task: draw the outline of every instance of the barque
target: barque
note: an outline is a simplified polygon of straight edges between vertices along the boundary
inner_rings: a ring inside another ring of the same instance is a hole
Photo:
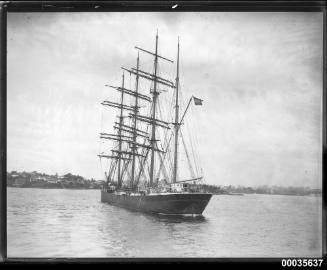
[[[192,165],[193,146],[191,153],[188,151],[182,131],[186,114],[191,104],[202,105],[202,100],[193,96],[189,100],[182,116],[180,110],[180,102],[181,98],[179,74],[180,64],[180,48],[179,39],[177,46],[176,77],[173,82],[159,74],[159,70],[162,66],[160,62],[171,65],[174,61],[158,54],[158,33],[156,33],[155,52],[150,51],[134,46],[138,51],[136,64],[135,68],[122,68],[123,72],[121,86],[105,85],[119,92],[119,102],[105,100],[101,104],[108,107],[112,107],[118,110],[117,121],[114,121],[112,133],[100,132],[100,139],[110,143],[110,148],[105,149],[98,155],[102,163],[104,158],[108,165],[105,171],[105,183],[101,191],[101,202],[133,210],[156,214],[177,215],[201,215],[212,197],[211,193],[205,192],[202,187],[203,176],[197,175]],[[186,179],[179,179],[180,139],[185,151],[185,160],[187,161],[190,177]],[[141,70],[140,65],[140,53],[152,58],[153,68],[152,72]],[[132,87],[126,87],[125,72],[134,82]],[[168,96],[169,92],[171,97],[170,102],[161,101],[161,94]],[[149,82],[147,93],[142,88],[145,82]],[[167,111],[162,107],[169,104]]]

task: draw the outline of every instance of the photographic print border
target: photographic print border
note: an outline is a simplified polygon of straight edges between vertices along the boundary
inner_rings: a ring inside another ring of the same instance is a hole
[[[1,55],[0,59],[1,67],[1,126],[0,130],[1,134],[1,162],[0,169],[1,173],[0,198],[1,196],[0,205],[1,222],[0,233],[0,257],[3,263],[118,263],[178,263],[214,263],[237,264],[257,264],[270,263],[281,265],[282,258],[127,258],[123,259],[119,258],[7,258],[7,206],[6,181],[7,129],[7,76],[6,72],[7,64],[7,13],[14,12],[129,12],[134,11],[141,12],[172,12],[191,11],[206,12],[206,11],[215,12],[322,12],[324,24],[323,35],[324,47],[323,72],[323,140],[322,151],[323,155],[322,160],[323,165],[322,180],[322,242],[323,259],[326,259],[326,177],[326,103],[326,5],[324,1],[154,1],[87,1],[83,2],[79,1],[47,1],[43,2],[29,1],[24,2],[10,1],[5,1],[0,3],[1,7],[0,11],[1,43]]]

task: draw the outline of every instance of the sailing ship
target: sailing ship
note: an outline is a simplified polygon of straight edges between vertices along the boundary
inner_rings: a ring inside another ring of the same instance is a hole
[[[180,113],[180,82],[179,78],[180,60],[180,43],[178,37],[177,51],[176,72],[175,82],[159,75],[159,61],[171,65],[175,62],[158,54],[158,31],[155,40],[155,52],[149,51],[136,46],[137,52],[136,67],[130,69],[122,67],[123,72],[121,86],[105,85],[118,91],[119,102],[105,100],[100,104],[118,110],[117,120],[113,123],[114,133],[100,133],[100,139],[112,142],[109,154],[103,151],[99,154],[100,160],[107,159],[108,168],[105,172],[105,183],[101,191],[101,201],[113,205],[133,210],[156,214],[177,215],[201,215],[213,195],[203,190],[203,176],[194,175],[190,160],[190,154],[186,152],[193,178],[187,179],[179,179],[179,141],[181,136],[184,147],[185,143],[181,132],[185,116],[191,104],[202,105],[202,100],[193,96],[189,100],[184,113]],[[171,91],[171,121],[159,118],[163,115],[160,100],[161,94],[165,95]],[[152,72],[145,71],[140,68],[140,53],[151,57]],[[141,79],[151,84],[148,94],[144,94],[140,89]],[[125,81],[125,73],[129,74],[135,84],[127,89]],[[169,90],[161,90],[162,86]]]

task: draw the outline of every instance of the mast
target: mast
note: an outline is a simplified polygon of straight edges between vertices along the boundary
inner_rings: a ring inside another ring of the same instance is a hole
[[[174,160],[173,177],[172,182],[176,184],[177,178],[178,158],[178,139],[179,125],[180,127],[179,120],[179,39],[178,37],[178,41],[177,60],[177,73],[176,78],[175,105],[175,123],[174,121],[175,133],[174,152]]]
[[[120,128],[118,131],[119,144],[118,161],[118,187],[120,188],[122,183],[121,166],[121,162],[122,156],[121,158],[122,144],[122,131]],[[119,126],[122,127],[123,123],[123,109],[124,93],[125,92],[121,91],[121,104],[119,122]],[[122,79],[122,87],[124,90],[124,74],[123,72]]]
[[[157,88],[157,78],[156,80],[157,74],[158,54],[158,33],[157,31],[156,38],[155,54],[154,67],[154,88],[152,92],[153,99],[152,120],[152,125],[151,144],[151,156],[150,175],[150,186],[154,185],[153,184],[154,170],[154,161],[155,155],[154,157],[155,152],[156,136],[156,126],[155,122],[156,116],[156,104],[158,95]]]
[[[172,63],[175,62],[158,54],[158,32],[157,30],[156,37],[155,53],[151,52],[136,46],[134,47],[139,50],[154,56],[154,72],[150,73],[142,70],[139,67],[139,53],[137,60],[137,67],[129,69],[121,67],[124,70],[136,76],[136,83],[135,90],[127,89],[123,87],[117,87],[109,85],[105,85],[117,90],[133,96],[136,98],[134,106],[125,105],[107,101],[103,102],[103,105],[118,108],[124,107],[122,109],[133,111],[127,116],[132,119],[132,125],[130,126],[120,123],[116,123],[115,129],[118,129],[124,132],[131,133],[133,137],[125,139],[121,136],[117,138],[111,134],[105,135],[101,138],[113,140],[120,140],[129,144],[131,150],[130,154],[132,163],[131,178],[131,184],[133,189],[136,183],[137,184],[141,175],[144,171],[144,167],[146,162],[146,158],[151,152],[151,159],[149,169],[150,178],[149,185],[153,186],[154,182],[155,152],[165,152],[157,147],[156,126],[167,129],[170,129],[168,122],[156,118],[157,102],[158,96],[160,93],[157,88],[158,83],[172,88],[176,88],[173,82],[167,79],[158,76],[158,60],[161,59]],[[151,97],[139,93],[138,84],[140,78],[146,79],[153,82],[153,89],[150,90]],[[142,115],[139,113],[138,98],[152,103],[150,116]],[[136,173],[136,156],[140,156],[137,150],[139,147],[147,151],[145,156],[138,169]],[[137,128],[137,121],[143,122],[151,126],[151,130],[149,134]],[[141,144],[135,140],[139,137],[143,137],[146,141]]]
[[[138,74],[139,68],[139,51],[138,54],[137,58],[136,77],[136,81],[135,94],[136,92],[135,99],[135,103],[134,112],[135,118],[134,116],[133,131],[133,142],[136,143],[136,138],[138,134],[137,131],[137,116],[136,118],[138,111],[138,84],[139,78]],[[132,149],[132,153],[133,157],[132,158],[132,175],[131,179],[132,183],[131,182],[132,189],[134,184],[135,166],[135,160],[136,156],[135,152],[136,148],[136,145],[134,144]]]

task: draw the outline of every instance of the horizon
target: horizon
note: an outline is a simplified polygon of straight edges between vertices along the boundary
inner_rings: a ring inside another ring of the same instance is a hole
[[[7,170],[43,171],[47,174],[65,174],[70,173],[96,179],[104,178],[98,158],[100,145],[98,135],[102,128],[101,118],[103,113],[100,103],[105,98],[115,98],[103,85],[120,83],[120,66],[132,66],[136,57],[134,45],[153,50],[155,31],[159,29],[159,54],[175,59],[177,36],[181,39],[181,87],[184,97],[193,95],[204,100],[202,108],[191,111],[200,132],[198,143],[206,184],[226,186],[233,185],[256,186],[260,185],[291,186],[308,186],[321,189],[322,183],[322,40],[322,12],[246,12],[188,13],[178,12],[156,13],[100,13],[8,13],[7,98]]]

